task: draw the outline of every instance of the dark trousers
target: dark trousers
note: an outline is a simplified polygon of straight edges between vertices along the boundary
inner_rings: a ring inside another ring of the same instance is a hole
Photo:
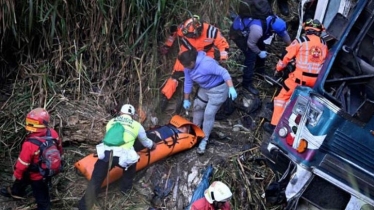
[[[244,56],[245,56],[243,74],[243,79],[242,84],[243,86],[247,86],[251,84],[253,80],[254,71],[256,70],[257,72],[261,74],[265,73],[265,59],[262,59],[258,57],[259,56],[247,47],[248,48],[242,49]],[[263,43],[263,39],[260,39],[257,44],[260,50],[265,50],[265,44]]]
[[[30,180],[28,176],[23,176],[26,177],[20,180],[16,180],[13,184],[12,188],[11,189],[13,195],[15,195],[23,197],[25,194],[26,187],[31,184],[33,195],[37,204],[37,209],[40,210],[50,210],[51,208],[50,196],[49,191],[48,181],[44,180],[45,179],[39,180]]]
[[[78,205],[79,210],[91,210],[101,189],[101,186],[107,175],[109,167],[109,152],[106,152],[106,157],[102,160],[98,159],[94,166],[94,168],[91,179],[88,184],[85,194],[79,202],[79,207]],[[133,181],[136,171],[136,164],[132,164],[125,172],[125,169],[121,178],[120,189],[122,192],[126,192],[132,188]],[[120,167],[118,163],[119,161],[119,157],[113,157],[112,164],[110,170],[116,166]]]

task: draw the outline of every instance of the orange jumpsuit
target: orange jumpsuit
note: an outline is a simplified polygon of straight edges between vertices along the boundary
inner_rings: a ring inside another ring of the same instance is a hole
[[[295,71],[290,73],[284,83],[283,87],[278,95],[274,99],[274,109],[271,121],[271,125],[277,125],[284,110],[287,101],[288,101],[297,85],[303,85],[313,87],[316,81],[322,66],[325,60],[328,53],[328,49],[324,40],[318,36],[313,34],[304,36],[295,40],[286,48],[287,54],[278,62],[276,67],[276,71],[282,71],[287,65],[291,59],[295,58],[296,62],[296,67]]]
[[[177,31],[167,38],[164,46],[170,47],[172,46],[176,38],[179,38],[179,54],[190,49],[195,48],[199,51],[205,51],[207,56],[214,58],[217,60],[226,60],[228,57],[228,53],[229,45],[226,39],[222,35],[218,28],[214,26],[207,23],[203,23],[203,27],[201,35],[197,38],[189,38],[183,35],[182,31],[183,27],[183,23],[178,27]],[[174,93],[178,84],[177,80],[170,77],[164,86],[161,91],[166,97],[168,99],[170,99]],[[183,72],[184,68],[177,58],[174,66],[173,72]],[[219,51],[219,58],[215,58],[215,49]]]

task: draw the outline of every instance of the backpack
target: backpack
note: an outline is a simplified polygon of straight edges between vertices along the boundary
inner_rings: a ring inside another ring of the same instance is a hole
[[[250,29],[249,30],[250,25],[253,20],[252,18],[247,18],[249,17],[243,18],[239,16],[236,16],[235,19],[234,19],[229,31],[229,35],[230,39],[234,41],[234,42],[238,47],[240,49],[244,52],[247,48],[247,40]]]
[[[108,146],[120,146],[124,144],[123,135],[125,131],[124,126],[119,122],[117,122],[113,124],[113,125],[106,133],[103,140],[103,143]]]
[[[242,17],[249,17],[255,19],[266,19],[267,16],[273,15],[272,8],[268,0],[240,0],[238,12],[238,15]]]
[[[61,155],[56,145],[56,139],[52,137],[49,129],[48,129],[45,137],[31,138],[27,140],[38,146],[40,151],[39,154],[39,162],[38,162],[36,167],[34,166],[43,176],[44,177],[49,177],[53,176],[57,174],[62,170]]]
[[[234,101],[230,98],[228,97],[224,103],[222,104],[220,108],[217,112],[215,116],[215,120],[219,120],[218,121],[227,119],[236,109],[235,104],[234,106]]]
[[[266,18],[262,19],[258,19],[247,17],[242,17],[238,15],[234,19],[229,31],[229,35],[230,39],[234,41],[234,42],[238,47],[240,49],[243,51],[247,51],[247,42],[248,36],[250,32],[250,27],[253,20],[259,20],[263,31],[263,35],[262,40],[266,39],[272,35],[274,33],[269,30],[269,24],[276,20],[278,17],[274,15],[271,15]]]
[[[251,114],[256,112],[260,108],[262,104],[261,100],[258,96],[251,94],[246,91],[244,91],[238,98],[236,101],[238,102],[236,104],[235,102],[235,107],[239,110],[244,112],[247,114]]]

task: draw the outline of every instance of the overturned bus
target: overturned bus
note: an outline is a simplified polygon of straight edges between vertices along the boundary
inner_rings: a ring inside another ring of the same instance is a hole
[[[327,27],[325,36],[330,45],[329,54],[323,66],[314,88],[300,86],[296,88],[287,105],[277,126],[269,139],[263,139],[262,152],[275,172],[282,175],[279,181],[284,183],[283,192],[287,201],[287,209],[297,209],[298,204],[301,199],[320,209],[374,209],[374,66],[374,0],[357,0],[352,2],[346,14],[336,13],[331,19]]]

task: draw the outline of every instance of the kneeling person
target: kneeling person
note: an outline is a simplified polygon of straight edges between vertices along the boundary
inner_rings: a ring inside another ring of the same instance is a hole
[[[109,166],[111,166],[110,170],[116,166],[123,168],[124,172],[122,176],[120,188],[121,192],[124,194],[131,190],[133,181],[136,171],[136,164],[138,161],[139,157],[133,146],[137,137],[144,146],[152,150],[156,149],[156,144],[147,137],[144,127],[137,121],[133,120],[133,116],[135,113],[135,109],[131,104],[126,104],[122,106],[119,116],[109,121],[106,127],[106,133],[102,144],[97,145],[98,160],[95,164],[91,179],[88,184],[85,194],[79,202],[79,210],[92,209],[92,208],[101,188],[102,184],[106,177],[108,172]],[[111,150],[113,154],[111,159]]]

